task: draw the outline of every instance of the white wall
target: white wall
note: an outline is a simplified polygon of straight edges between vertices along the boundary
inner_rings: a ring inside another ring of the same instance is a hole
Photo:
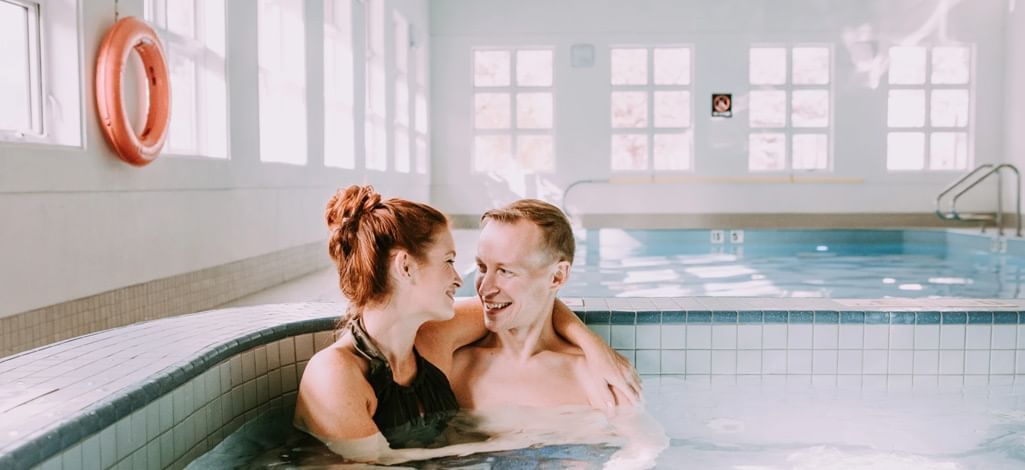
[[[1006,57],[1005,102],[1005,161],[1015,164],[1020,170],[1025,171],[1025,91],[1021,88],[1025,80],[1025,2],[1012,0],[1007,0],[1006,10],[1007,14],[1006,40],[1007,50]],[[1006,200],[1006,207],[1013,211],[1014,199],[1009,191]]]
[[[901,43],[932,44],[962,42],[976,45],[974,146],[975,164],[1001,160],[1003,153],[1003,113],[1001,105],[1004,86],[1005,37],[1003,33],[1006,0],[939,1],[911,0],[876,0],[861,2],[818,0],[636,0],[518,0],[433,0],[431,4],[434,156],[431,199],[450,213],[473,214],[522,196],[558,198],[565,186],[579,179],[609,177],[609,45],[679,43],[693,45],[694,165],[698,176],[747,177],[747,114],[743,108],[748,89],[747,50],[752,43],[830,43],[835,46],[833,102],[834,176],[862,181],[856,184],[704,183],[577,187],[567,199],[570,209],[578,213],[716,213],[783,212],[832,213],[931,212],[935,195],[960,173],[895,174],[886,172],[886,86],[877,86],[879,75],[855,70],[855,56],[885,54],[889,46]],[[555,129],[557,169],[553,174],[499,178],[472,173],[472,47],[508,45],[555,45]],[[712,122],[708,112],[712,92],[733,92],[736,105],[733,119]],[[591,68],[570,68],[568,55],[570,44],[589,43],[596,47],[596,65]],[[993,194],[977,195],[975,207],[993,207]]]
[[[324,204],[336,188],[355,183],[372,183],[383,195],[428,199],[428,176],[329,168],[323,166],[322,71],[322,0],[307,0],[308,137],[309,158],[306,166],[260,163],[255,1],[227,0],[229,119],[229,160],[163,156],[142,169],[118,161],[99,131],[92,92],[95,54],[103,34],[113,24],[113,2],[79,1],[84,130],[83,147],[0,144],[0,317],[116,288],[218,265],[325,239]],[[386,0],[387,12],[396,7],[417,27],[422,48],[427,46],[429,13],[423,0]],[[362,144],[362,30],[356,31],[356,144]],[[142,0],[120,0],[120,15],[144,16]],[[357,154],[357,168],[362,168],[363,154]],[[394,42],[388,29],[388,48]]]

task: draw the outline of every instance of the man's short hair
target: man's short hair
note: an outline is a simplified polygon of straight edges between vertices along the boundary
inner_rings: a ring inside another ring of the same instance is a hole
[[[481,216],[480,225],[482,229],[491,220],[504,223],[514,223],[521,220],[526,220],[538,226],[542,232],[542,242],[548,254],[558,261],[566,261],[572,264],[575,251],[575,241],[570,223],[562,211],[552,204],[536,199],[521,199],[503,207],[487,211]]]

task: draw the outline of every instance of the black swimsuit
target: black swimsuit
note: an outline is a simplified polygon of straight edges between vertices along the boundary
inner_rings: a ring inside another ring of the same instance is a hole
[[[448,380],[443,372],[424,358],[414,349],[417,372],[409,386],[398,385],[394,380],[391,368],[383,355],[372,342],[360,318],[350,322],[350,332],[353,337],[356,351],[370,362],[367,378],[377,397],[377,406],[373,419],[392,448],[425,447],[435,444],[451,418],[460,408]]]

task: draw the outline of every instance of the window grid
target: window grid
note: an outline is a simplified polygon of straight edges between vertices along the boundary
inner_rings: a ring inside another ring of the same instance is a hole
[[[542,47],[525,47],[523,48],[482,48],[473,50],[475,61],[477,52],[505,52],[509,53],[508,86],[477,85],[474,78],[474,137],[473,154],[474,170],[480,172],[513,170],[529,173],[554,172],[555,161],[554,123],[555,119],[554,92],[554,49]],[[547,51],[552,55],[549,64],[551,75],[551,80],[548,86],[529,85],[518,84],[519,65],[518,52]],[[539,93],[546,94],[551,102],[551,123],[547,127],[531,128],[520,127],[518,120],[519,112],[518,97],[530,93]],[[508,125],[497,128],[481,128],[477,126],[476,105],[477,99],[485,95],[497,95],[507,97],[509,102],[508,111]],[[520,144],[532,136],[548,137],[550,145],[548,158],[540,162],[525,162],[520,153],[526,146]],[[485,156],[477,144],[480,138],[490,136],[509,137],[509,154],[500,156],[501,162],[493,158],[490,162],[485,161]]]
[[[610,56],[614,50],[645,50],[646,62],[646,84],[611,84],[612,97],[618,92],[644,92],[646,107],[645,126],[629,127],[618,127],[612,122],[611,131],[613,144],[610,159],[610,167],[612,171],[623,172],[656,170],[661,172],[684,171],[688,172],[693,170],[692,158],[693,148],[692,128],[693,124],[693,97],[691,90],[693,79],[693,50],[690,46],[674,45],[659,45],[661,46],[616,47],[610,49]],[[685,91],[689,99],[686,114],[687,126],[667,127],[657,127],[656,122],[656,106],[655,93],[665,91]],[[665,50],[687,50],[687,73],[686,84],[656,84],[656,58],[655,53],[656,49]],[[626,167],[616,164],[615,147],[616,136],[631,136],[643,136],[646,156],[643,166]],[[660,166],[656,159],[656,135],[683,135],[686,143],[685,157],[674,162],[670,161],[668,166],[664,161]]]
[[[219,1],[187,0],[171,3],[186,16],[177,16],[169,13],[169,0],[148,0],[145,5],[145,15],[164,43],[172,86],[176,93],[172,93],[172,112],[166,143],[166,152],[170,154],[227,158],[227,105],[225,12],[224,3]]]
[[[324,20],[325,128],[325,146],[324,165],[330,167],[349,169],[355,169],[354,122],[354,89],[353,76],[354,72],[352,35],[353,31],[352,0],[335,0],[324,2]]]
[[[888,76],[888,97],[887,170],[893,172],[918,171],[960,171],[968,169],[974,162],[974,139],[972,125],[974,114],[974,50],[967,45],[920,47],[924,54],[923,72],[924,76],[922,83],[893,83],[893,77]],[[965,83],[936,83],[934,75],[934,59],[936,49],[941,47],[962,48],[967,51],[967,75]],[[966,121],[960,125],[945,126],[933,124],[933,98],[935,91],[963,91],[967,96]],[[890,100],[894,91],[919,91],[923,93],[922,125],[891,125],[893,109]],[[953,162],[947,165],[940,164],[935,158],[934,137],[945,135],[963,136],[963,154],[958,157],[955,139]],[[898,161],[901,143],[909,140],[913,143],[920,140],[920,161]],[[891,68],[895,65],[891,56]]]
[[[754,83],[753,70],[749,72],[749,82],[752,88],[749,97],[749,109],[748,170],[754,172],[793,171],[828,171],[832,168],[833,128],[833,94],[832,90],[833,78],[833,51],[831,46],[819,44],[803,44],[791,46],[760,45],[749,48],[749,67],[753,68],[752,57],[755,50],[783,50],[783,75],[782,83]],[[826,83],[794,83],[794,49],[810,50],[815,49],[825,50],[828,57],[826,66],[827,76]],[[826,92],[826,102],[825,125],[795,125],[793,121],[795,92]],[[752,123],[758,114],[754,96],[760,92],[781,92],[783,97],[782,122],[778,125]],[[825,138],[824,147],[819,144],[817,154],[806,161],[803,157],[800,162],[795,158],[796,148],[795,142],[799,138]],[[783,148],[775,168],[758,161],[759,151],[759,144],[772,143],[774,139],[783,139],[776,142]]]
[[[401,173],[410,173],[411,169],[411,109],[409,71],[410,42],[409,37],[409,23],[398,11],[392,10],[392,24],[394,29],[395,47],[395,96],[394,103],[395,109],[393,123],[393,145],[395,157],[395,170]]]
[[[365,168],[369,170],[388,171],[387,147],[387,137],[388,125],[386,115],[386,50],[384,38],[385,21],[383,0],[367,0],[365,4],[366,35],[365,48],[366,78],[365,121]]]
[[[24,16],[24,61],[21,65],[22,92],[18,93],[14,83],[4,79],[5,90],[0,91],[0,103],[7,103],[6,109],[0,110],[0,140],[38,140],[44,136],[42,94],[41,51],[40,16],[38,3],[18,0],[0,0],[0,4],[5,4],[5,15],[21,9]],[[5,25],[18,23],[15,18],[8,17],[2,19]],[[21,112],[17,111],[17,105],[12,102],[22,99]],[[13,39],[13,29],[6,32],[5,36]],[[7,46],[14,48],[14,43]],[[8,65],[7,61],[2,62]]]

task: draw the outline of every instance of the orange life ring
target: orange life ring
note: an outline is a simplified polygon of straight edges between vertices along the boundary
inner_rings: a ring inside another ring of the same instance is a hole
[[[95,78],[95,97],[101,127],[106,138],[121,159],[133,165],[142,166],[150,163],[159,155],[166,137],[170,115],[170,87],[168,70],[161,45],[156,33],[143,21],[135,17],[125,17],[115,23],[105,35],[98,51]],[[122,73],[129,55],[133,50],[138,53],[144,67],[149,99],[145,126],[141,133],[136,133],[127,116],[122,97]]]

